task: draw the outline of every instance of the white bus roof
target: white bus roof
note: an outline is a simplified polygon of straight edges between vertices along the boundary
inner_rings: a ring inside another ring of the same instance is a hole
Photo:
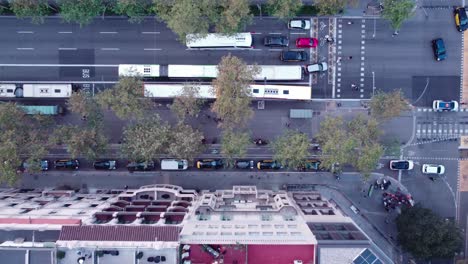
[[[303,73],[302,66],[298,65],[285,66],[279,65],[259,65],[260,70],[259,74],[254,77],[255,80],[263,80],[266,78],[267,82],[269,80],[303,80]]]
[[[216,65],[168,65],[168,77],[171,78],[216,78],[218,73]]]
[[[251,85],[250,87],[253,98],[264,99],[274,99],[297,100],[311,100],[311,87],[307,86],[279,85]],[[173,98],[182,93],[183,84],[145,84],[145,97],[166,98]],[[200,88],[199,90],[200,98],[214,99],[215,95],[212,93],[213,89],[211,85],[196,85]]]
[[[186,37],[186,44],[188,48],[212,48],[216,49],[223,48],[252,48],[252,37],[251,33],[239,33],[232,36],[215,33],[210,33],[205,36],[198,34],[188,34]]]
[[[71,96],[72,90],[72,84],[23,84],[23,97],[35,97],[56,98],[67,98]]]
[[[14,84],[0,84],[0,97],[15,97],[15,93],[16,85]]]
[[[151,77],[159,77],[160,66],[158,65],[138,65],[120,64],[119,67],[119,76],[132,76]]]

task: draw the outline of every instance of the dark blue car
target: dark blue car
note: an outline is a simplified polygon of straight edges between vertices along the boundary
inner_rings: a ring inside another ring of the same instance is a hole
[[[433,40],[432,43],[433,48],[435,57],[437,61],[441,61],[446,59],[446,50],[444,42],[442,38],[438,38]]]

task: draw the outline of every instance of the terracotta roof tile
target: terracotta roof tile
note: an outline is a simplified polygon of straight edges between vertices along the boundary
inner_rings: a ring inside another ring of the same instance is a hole
[[[109,226],[91,225],[89,226],[63,226],[60,233],[59,240],[66,241],[78,240],[85,241],[179,241],[179,234],[182,228],[177,226]]]

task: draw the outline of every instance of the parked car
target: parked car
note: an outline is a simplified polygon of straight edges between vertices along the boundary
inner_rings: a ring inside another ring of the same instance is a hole
[[[24,161],[21,165],[19,169],[19,171],[23,172],[27,172],[31,170],[32,168],[41,170],[42,171],[48,171],[50,166],[50,165],[49,161],[45,159],[40,159],[42,160],[36,160],[32,161],[29,163],[26,161]]]
[[[413,161],[409,160],[391,160],[390,163],[390,169],[393,170],[411,170],[414,168],[414,164]]]
[[[235,167],[239,169],[253,169],[254,167],[254,161],[252,160],[237,160],[235,163]]]
[[[132,172],[135,171],[150,171],[155,170],[155,165],[154,161],[140,161],[136,162],[129,162],[127,165],[127,169]]]
[[[285,62],[290,62],[305,61],[309,59],[307,52],[303,51],[282,51],[281,54],[280,59]]]
[[[465,8],[463,7],[457,7],[454,9],[454,13],[455,23],[458,31],[461,32],[465,31],[468,27],[468,19]]]
[[[304,166],[298,168],[298,170],[306,171],[307,170],[313,170],[318,171],[320,168],[321,161],[316,159],[309,159],[311,160],[307,160],[304,164]]]
[[[94,168],[97,170],[115,170],[117,167],[117,161],[115,160],[101,160],[99,161],[95,161],[93,164]]]
[[[162,160],[161,161],[161,170],[187,170],[188,168],[188,161],[184,159],[164,159]]]
[[[78,170],[79,168],[79,161],[75,159],[59,159],[61,160],[56,160],[54,163],[54,168],[57,169],[71,169]]]
[[[446,54],[446,50],[444,42],[442,38],[437,38],[432,41],[432,45],[434,53],[435,58],[437,61],[441,61],[446,59],[447,55]]]
[[[322,62],[322,63],[313,64],[309,65],[307,65],[306,69],[307,73],[322,72],[329,70],[328,69],[328,64],[326,62]]]
[[[296,47],[299,48],[313,48],[317,47],[318,43],[318,40],[315,38],[298,38],[296,41]]]
[[[443,165],[427,164],[423,164],[422,167],[422,173],[425,174],[434,174],[441,175],[445,173],[445,168]]]
[[[436,111],[440,112],[443,111],[458,111],[459,106],[457,101],[450,101],[434,100],[433,103],[433,110]]]
[[[203,159],[197,161],[196,166],[199,169],[216,169],[223,168],[224,166],[223,160],[221,159]]]
[[[282,165],[276,161],[272,160],[262,160],[257,163],[257,168],[260,170],[277,170],[282,168]]]
[[[272,36],[268,36],[264,38],[264,45],[270,47],[288,47],[289,45],[289,40],[287,37],[279,35],[276,35]]]
[[[291,19],[288,24],[288,28],[291,29],[296,29],[309,30],[311,26],[311,24],[310,20],[306,19]]]

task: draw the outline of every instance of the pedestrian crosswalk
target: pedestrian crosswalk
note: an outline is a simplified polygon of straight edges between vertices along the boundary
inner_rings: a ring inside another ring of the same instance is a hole
[[[416,138],[419,140],[440,140],[457,138],[461,135],[468,135],[468,122],[460,120],[427,120],[425,121],[417,121],[416,126]]]

